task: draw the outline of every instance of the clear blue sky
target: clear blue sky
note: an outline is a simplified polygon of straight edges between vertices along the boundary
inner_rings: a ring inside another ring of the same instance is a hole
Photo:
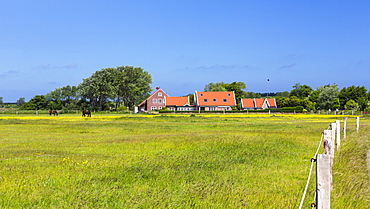
[[[169,0],[165,1],[159,0],[77,0],[0,0],[0,96],[6,102],[14,102],[24,96],[27,101],[37,95],[43,95],[57,88],[69,85],[77,85],[96,71],[107,67],[128,66],[141,67],[152,75],[153,81],[152,88],[159,86],[171,96],[181,96],[203,90],[205,85],[211,82],[226,82],[241,81],[246,83],[247,91],[260,92],[273,92],[290,91],[295,83],[305,84],[315,88],[323,85],[336,83],[341,88],[353,85],[370,87],[370,0],[349,1],[313,0],[308,1],[294,0],[269,1],[253,0],[226,1],[208,0]]]

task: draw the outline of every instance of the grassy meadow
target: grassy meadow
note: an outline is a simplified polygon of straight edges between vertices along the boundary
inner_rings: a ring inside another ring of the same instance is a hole
[[[0,115],[0,208],[283,208],[298,208],[306,182],[310,166],[310,160],[314,155],[321,138],[321,133],[333,122],[344,117],[301,115],[221,115],[145,115],[141,116],[101,115],[83,119],[80,115],[40,116],[26,115],[22,116]],[[361,188],[368,185],[369,177],[366,168],[366,160],[361,157],[349,162],[345,159],[340,159],[340,166],[334,174],[338,180],[332,199],[337,202],[336,208],[369,205],[368,199],[362,195],[370,195],[369,191]],[[360,172],[362,177],[353,189],[362,193],[356,196],[357,203],[348,203],[354,196],[348,195],[345,180],[350,169]],[[352,153],[353,146],[356,146],[355,119],[348,119],[347,142],[343,140],[341,153]],[[308,208],[313,199],[314,191],[314,176],[312,178],[304,208]],[[368,135],[361,138],[361,150],[355,153],[361,156],[363,151],[369,148],[369,140]],[[356,168],[342,168],[361,161],[365,166],[361,171]],[[362,118],[363,130],[368,134],[370,121]]]

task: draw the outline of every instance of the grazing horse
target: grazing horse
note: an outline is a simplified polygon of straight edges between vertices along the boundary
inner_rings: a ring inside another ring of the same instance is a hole
[[[49,112],[49,116],[50,115],[58,116],[58,112],[55,110],[50,110]]]
[[[82,112],[82,116],[84,117],[88,116],[86,117],[91,117],[91,113],[90,110],[85,110],[83,111]]]

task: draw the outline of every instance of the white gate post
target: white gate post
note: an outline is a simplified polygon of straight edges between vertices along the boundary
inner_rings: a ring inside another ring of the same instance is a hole
[[[360,131],[359,130],[360,123],[360,119],[358,116],[356,119],[356,132]]]
[[[340,120],[336,120],[337,127],[335,128],[337,129],[336,136],[336,140],[337,152],[340,148],[341,139],[340,134]]]
[[[343,133],[343,137],[346,138],[346,135],[347,123],[348,118],[346,118],[348,117],[344,118],[344,124]]]
[[[317,197],[317,208],[320,209],[330,209],[330,197],[332,176],[331,175],[331,168],[330,164],[331,159],[330,155],[324,154],[318,154],[317,157],[317,183],[316,187]]]

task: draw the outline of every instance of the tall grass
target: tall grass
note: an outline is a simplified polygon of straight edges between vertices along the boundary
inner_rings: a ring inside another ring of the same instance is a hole
[[[315,151],[323,130],[333,120],[329,118],[261,117],[246,118],[238,117],[194,117],[168,116],[134,117],[104,117],[82,118],[73,116],[53,117],[17,117],[0,118],[0,207],[5,208],[183,208],[292,208],[298,207],[309,169],[309,160]]]
[[[341,150],[336,154],[333,172],[333,179],[334,183],[332,195],[332,202],[333,208],[370,208],[370,167],[369,169],[367,154],[370,150],[370,136],[369,138],[370,129],[369,124],[364,123],[361,127],[359,133],[354,133],[342,141]]]

